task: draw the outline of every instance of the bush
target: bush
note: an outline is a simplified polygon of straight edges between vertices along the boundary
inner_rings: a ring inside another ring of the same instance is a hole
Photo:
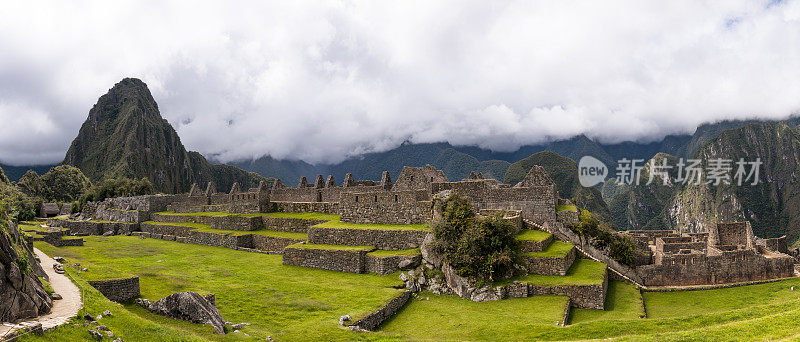
[[[519,253],[519,243],[515,238],[518,229],[512,224],[502,218],[502,213],[484,218],[477,218],[473,210],[469,198],[455,193],[441,204],[439,210],[442,215],[432,226],[432,232],[434,236],[432,247],[434,251],[442,256],[444,261],[454,268],[458,275],[473,278],[480,282],[490,282],[512,275]]]
[[[0,199],[3,199],[6,203],[7,210],[9,216],[18,220],[23,221],[30,220],[36,217],[42,202],[40,198],[31,197],[27,195],[14,186],[6,183],[0,183]]]
[[[35,171],[30,170],[25,173],[16,184],[18,188],[29,196],[41,198],[43,201],[54,202],[67,202],[78,200],[86,191],[91,186],[91,182],[78,168],[67,165],[61,165],[50,169],[45,175],[39,176]]]
[[[589,211],[583,210],[580,215],[580,220],[578,224],[569,227],[583,239],[588,238],[593,246],[604,251],[610,257],[628,266],[636,266],[636,244],[630,237],[617,234],[614,231],[600,223]]]
[[[91,185],[89,179],[78,168],[68,165],[59,165],[49,170],[48,172],[41,176],[41,180],[44,185],[44,198],[49,201],[62,202],[68,202],[79,199]]]

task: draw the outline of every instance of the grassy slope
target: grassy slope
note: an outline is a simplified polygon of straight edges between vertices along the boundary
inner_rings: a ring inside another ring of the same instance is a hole
[[[391,287],[399,284],[396,275],[384,276],[364,274],[353,274],[282,265],[281,256],[242,252],[219,247],[211,247],[158,240],[119,236],[111,237],[91,236],[86,239],[86,247],[49,248],[46,252],[51,255],[60,255],[83,264],[91,264],[90,271],[75,275],[80,279],[91,273],[93,268],[112,266],[139,276],[143,298],[157,300],[172,293],[182,291],[196,291],[202,294],[215,293],[218,307],[224,318],[230,321],[253,323],[242,330],[260,341],[270,336],[278,340],[302,340],[312,336],[320,340],[348,340],[364,337],[338,327],[338,317],[345,314],[356,315],[373,310],[398,291]],[[214,335],[207,327],[154,316],[131,305],[126,305],[132,314],[124,322],[134,328],[154,330],[152,322],[166,324],[161,330],[182,329],[184,341],[200,337],[215,340],[236,340],[244,338],[242,334]],[[71,340],[86,333],[85,328],[70,326],[45,336],[54,340]],[[99,312],[113,306],[105,304],[96,306]],[[139,339],[126,335],[134,340],[166,340],[157,338]]]

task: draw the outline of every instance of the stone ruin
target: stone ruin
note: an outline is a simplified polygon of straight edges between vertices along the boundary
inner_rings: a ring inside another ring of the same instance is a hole
[[[793,276],[795,259],[788,254],[785,236],[768,239],[756,238],[749,222],[725,222],[712,225],[708,233],[682,233],[672,230],[632,230],[620,232],[633,238],[642,252],[649,257],[635,269],[644,283],[649,286],[676,286],[746,282],[781,278]]]

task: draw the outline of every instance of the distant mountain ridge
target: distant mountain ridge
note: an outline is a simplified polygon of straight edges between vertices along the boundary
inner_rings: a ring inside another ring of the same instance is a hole
[[[513,152],[495,152],[475,146],[454,146],[448,143],[403,144],[395,149],[383,152],[371,153],[349,159],[337,164],[325,164],[313,165],[303,161],[289,160],[277,160],[269,156],[250,161],[231,162],[230,164],[269,177],[279,178],[286,184],[294,184],[303,176],[312,179],[318,174],[333,174],[338,180],[350,171],[358,179],[379,180],[384,169],[395,177],[401,171],[403,166],[422,166],[429,164],[443,170],[450,180],[459,180],[467,177],[470,171],[479,171],[501,180],[505,177],[505,171],[509,165],[542,151],[550,151],[569,158],[577,162],[584,155],[592,156],[604,162],[613,172],[617,165],[617,161],[623,158],[649,160],[659,153],[665,153],[681,158],[691,158],[701,146],[725,130],[737,128],[753,122],[779,122],[772,121],[744,120],[746,121],[725,121],[700,125],[692,135],[669,135],[660,141],[648,143],[626,142],[615,144],[601,144],[583,135],[542,145],[526,145]],[[800,123],[800,118],[793,117],[784,121],[792,127]]]

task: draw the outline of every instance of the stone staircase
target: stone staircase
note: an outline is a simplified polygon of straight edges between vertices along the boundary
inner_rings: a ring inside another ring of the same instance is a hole
[[[555,239],[551,233],[533,229],[523,231],[516,237],[522,244],[521,264],[529,274],[496,284],[495,289],[502,298],[526,297],[534,295],[561,295],[569,297],[571,306],[589,309],[604,309],[606,295],[608,283],[608,274],[606,264],[592,260],[579,258],[577,249],[573,244]]]

